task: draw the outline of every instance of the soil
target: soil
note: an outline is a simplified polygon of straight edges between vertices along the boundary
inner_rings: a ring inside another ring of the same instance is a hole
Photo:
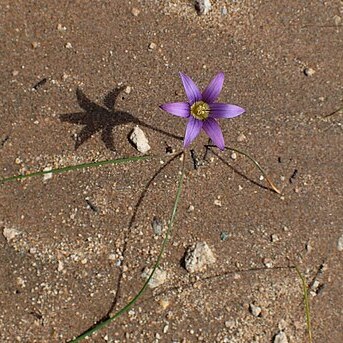
[[[191,1],[182,0],[166,1],[0,1],[1,49],[0,173],[2,177],[94,161],[141,155],[127,140],[131,131],[137,123],[148,137],[152,158],[144,161],[72,171],[46,178],[41,176],[2,184],[0,191],[0,342],[67,342],[123,306],[136,294],[144,282],[141,271],[154,265],[164,236],[154,234],[152,223],[157,217],[163,224],[163,234],[171,213],[181,166],[180,156],[169,155],[167,151],[181,152],[185,121],[157,108],[161,103],[186,100],[178,72],[182,71],[192,77],[202,89],[219,70],[227,76],[219,101],[236,104],[246,109],[246,113],[234,119],[220,121],[227,146],[241,149],[250,154],[261,164],[282,191],[281,195],[274,193],[251,162],[240,154],[232,160],[230,151],[220,152],[213,148],[203,160],[207,137],[202,133],[190,147],[200,163],[195,170],[190,151],[186,152],[186,176],[172,236],[160,266],[168,273],[166,283],[148,291],[130,311],[89,338],[90,342],[274,342],[278,332],[285,332],[288,342],[308,342],[301,280],[293,266],[298,267],[312,288],[309,293],[313,339],[315,343],[343,341],[342,305],[342,254],[339,240],[343,233],[342,194],[343,157],[342,152],[343,62],[343,1],[212,1],[212,11],[198,16]],[[182,262],[187,248],[197,242],[206,242],[217,260],[203,271],[188,273]]]

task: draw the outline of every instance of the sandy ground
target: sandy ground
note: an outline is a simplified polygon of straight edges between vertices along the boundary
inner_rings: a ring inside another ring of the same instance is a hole
[[[190,1],[6,1],[2,0],[0,7],[1,52],[0,171],[2,177],[85,162],[140,155],[126,138],[137,123],[146,132],[154,159],[145,161],[65,173],[46,180],[41,177],[2,184],[0,192],[0,342],[66,342],[123,306],[143,284],[142,269],[153,266],[164,236],[154,234],[151,224],[155,216],[163,223],[168,222],[176,190],[181,161],[167,154],[168,149],[181,152],[185,121],[160,111],[158,105],[165,102],[186,100],[177,72],[186,72],[203,88],[219,70],[227,76],[219,101],[239,104],[247,113],[234,119],[220,121],[226,144],[247,151],[264,166],[283,194],[273,193],[254,166],[243,156],[232,159],[229,152],[219,153],[215,150],[202,162],[206,137],[202,133],[191,147],[201,163],[197,170],[187,153],[185,182],[172,237],[160,267],[168,274],[165,283],[148,291],[130,312],[93,336],[91,342],[277,342],[275,336],[284,331],[288,342],[308,342],[300,278],[292,266],[297,265],[312,288],[310,293],[313,339],[315,343],[343,341],[342,306],[342,254],[339,240],[343,233],[342,212],[342,133],[343,79],[343,1],[213,1],[212,11],[199,17]],[[206,242],[217,258],[205,271],[191,274],[185,270],[182,262],[186,249],[196,242]]]

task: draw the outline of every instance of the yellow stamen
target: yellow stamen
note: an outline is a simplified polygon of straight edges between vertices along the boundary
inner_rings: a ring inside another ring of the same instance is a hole
[[[202,101],[197,101],[191,106],[191,110],[190,111],[193,117],[199,120],[204,120],[208,118],[210,109],[208,104]]]

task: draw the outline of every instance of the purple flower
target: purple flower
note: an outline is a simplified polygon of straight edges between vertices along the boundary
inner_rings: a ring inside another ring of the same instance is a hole
[[[197,86],[190,77],[180,72],[180,76],[189,102],[183,102],[167,103],[160,106],[160,108],[173,115],[189,119],[188,120],[184,141],[184,148],[188,147],[192,141],[196,138],[202,128],[212,141],[219,149],[224,150],[225,146],[223,135],[219,125],[216,120],[220,118],[232,118],[242,114],[245,110],[238,106],[232,104],[220,103],[214,103],[218,98],[222,88],[224,80],[224,73],[220,72],[214,77],[204,91],[201,93]]]

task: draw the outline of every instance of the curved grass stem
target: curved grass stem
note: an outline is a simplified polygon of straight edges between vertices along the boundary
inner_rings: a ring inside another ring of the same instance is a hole
[[[137,302],[144,293],[148,285],[160,263],[167,244],[171,233],[177,210],[179,201],[180,200],[185,171],[185,154],[183,157],[183,162],[181,172],[181,174],[179,178],[177,191],[174,203],[169,222],[168,226],[160,251],[154,266],[148,278],[142,287],[136,295],[122,308],[111,317],[99,323],[71,341],[69,342],[72,343],[79,342],[89,336],[98,331],[102,328],[106,326],[126,312]]]
[[[225,147],[225,149],[234,151],[246,157],[251,160],[254,164],[260,171],[267,181],[270,186],[277,194],[281,194],[281,191],[278,189],[258,162],[257,160],[256,160],[247,153],[239,149],[230,147]],[[206,145],[206,147],[217,147],[214,145]]]
[[[300,271],[298,267],[295,264],[295,268],[299,277],[300,277],[302,285],[303,295],[305,308],[306,322],[307,329],[309,341],[309,343],[312,343],[312,332],[311,325],[310,306],[308,292],[308,285],[303,275]]]

